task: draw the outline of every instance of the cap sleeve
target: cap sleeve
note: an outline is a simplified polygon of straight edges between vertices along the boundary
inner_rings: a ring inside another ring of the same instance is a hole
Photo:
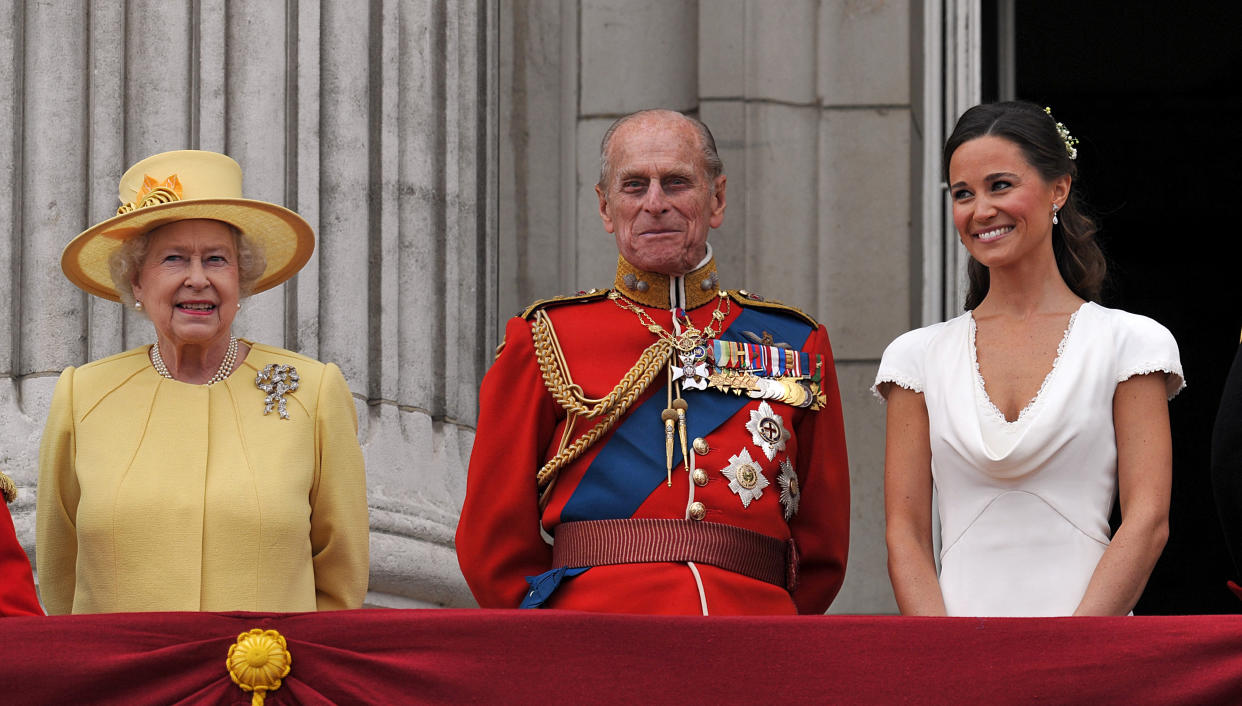
[[[1165,373],[1166,393],[1170,401],[1186,386],[1176,340],[1168,329],[1154,320],[1144,316],[1122,312],[1115,338],[1117,349],[1117,369],[1116,382],[1120,383],[1135,376],[1159,372]]]
[[[882,400],[886,400],[891,383],[920,394],[924,391],[925,376],[924,371],[929,327],[910,331],[900,336],[888,345],[882,357],[875,381],[871,389],[873,393]]]

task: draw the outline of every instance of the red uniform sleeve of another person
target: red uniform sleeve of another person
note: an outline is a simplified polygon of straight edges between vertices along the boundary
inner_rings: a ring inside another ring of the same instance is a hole
[[[838,592],[844,579],[849,543],[850,507],[849,473],[840,398],[831,347],[825,327],[819,326],[804,346],[804,350],[821,355],[824,365],[821,387],[827,404],[817,412],[805,414],[797,427],[798,455],[795,466],[801,486],[799,511],[790,521],[790,528],[801,558],[797,587],[792,596],[800,614],[823,614]]]
[[[11,616],[44,615],[36,596],[30,563],[17,538],[11,516],[6,504],[0,498],[0,616]]]
[[[509,320],[501,354],[483,380],[480,391],[478,424],[468,470],[467,491],[456,534],[456,548],[460,566],[472,593],[482,608],[517,608],[528,589],[525,577],[546,572],[551,566],[551,547],[541,538],[536,475],[543,463],[557,422],[557,405],[545,388],[535,355],[529,324],[520,317]]]

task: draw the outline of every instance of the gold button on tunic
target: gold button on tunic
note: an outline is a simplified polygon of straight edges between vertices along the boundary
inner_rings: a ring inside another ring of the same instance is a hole
[[[697,521],[700,521],[704,519],[706,515],[706,508],[703,503],[696,501],[691,503],[688,509],[690,518]]]

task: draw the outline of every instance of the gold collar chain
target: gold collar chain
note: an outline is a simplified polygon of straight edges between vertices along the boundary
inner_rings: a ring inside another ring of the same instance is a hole
[[[688,314],[683,312],[684,327],[680,334],[673,334],[654,321],[646,311],[631,302],[616,290],[611,290],[608,296],[619,308],[633,312],[647,329],[661,339],[670,342],[676,350],[683,354],[691,353],[694,349],[715,338],[720,333],[716,327],[721,325],[731,311],[731,304],[727,291],[721,290],[718,295],[716,307],[712,314],[712,321],[701,331],[691,323]]]

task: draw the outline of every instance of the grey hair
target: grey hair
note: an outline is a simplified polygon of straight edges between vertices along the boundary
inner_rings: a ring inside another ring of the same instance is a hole
[[[623,125],[638,118],[659,116],[680,118],[690,123],[698,134],[701,154],[710,190],[714,193],[715,181],[724,171],[723,163],[718,153],[714,137],[705,123],[695,118],[676,111],[664,109],[645,109],[623,116],[612,123],[603,136],[600,149],[600,177],[597,185],[603,190],[607,190],[612,173],[612,167],[610,163],[611,142],[614,135]]]
[[[141,270],[150,246],[152,230],[140,235],[126,239],[121,246],[112,252],[109,258],[109,270],[115,288],[123,304],[128,307],[134,307],[133,283]],[[262,247],[244,234],[234,225],[225,222],[233,235],[238,258],[239,293],[242,298],[249,296],[258,280],[266,269],[266,259]]]

